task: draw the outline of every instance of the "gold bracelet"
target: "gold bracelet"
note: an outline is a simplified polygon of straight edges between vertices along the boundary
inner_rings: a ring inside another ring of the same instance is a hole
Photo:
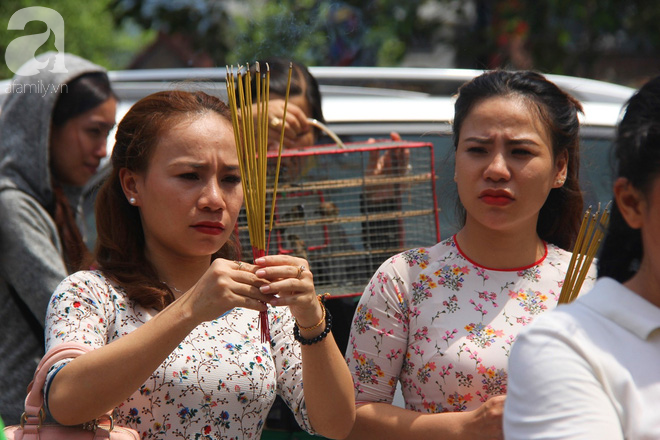
[[[319,322],[313,326],[309,327],[304,327],[300,326],[296,319],[296,324],[300,330],[307,331],[313,330],[315,329],[325,322],[326,314],[326,308],[324,304],[325,297],[329,296],[330,294],[329,293],[325,293],[321,295],[317,295],[317,298],[322,308],[322,316]]]

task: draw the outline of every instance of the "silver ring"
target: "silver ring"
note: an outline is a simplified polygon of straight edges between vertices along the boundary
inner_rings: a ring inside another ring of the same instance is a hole
[[[238,265],[237,270],[241,270],[243,263],[244,262],[240,261],[235,260],[234,263],[236,263]]]
[[[296,278],[301,280],[302,274],[306,269],[307,268],[303,265],[302,265],[298,268],[298,272]]]

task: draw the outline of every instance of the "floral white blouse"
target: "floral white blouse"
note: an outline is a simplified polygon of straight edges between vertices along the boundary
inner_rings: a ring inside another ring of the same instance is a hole
[[[258,312],[246,309],[234,309],[216,320],[201,324],[192,331],[138,390],[118,407],[118,424],[136,429],[143,439],[260,439],[267,414],[277,394],[281,395],[292,410],[300,426],[312,434],[304,403],[300,346],[293,338],[293,318],[286,307],[269,309],[271,343],[261,343]],[[98,348],[131,332],[156,315],[156,310],[143,308],[128,300],[123,289],[115,285],[97,271],[82,271],[69,276],[58,287],[52,297],[46,317],[46,348],[50,349],[60,343],[75,340]]]
[[[364,291],[354,317],[346,357],[355,382],[356,402],[391,402],[398,382],[400,381],[407,409],[430,413],[474,410],[491,396],[506,394],[508,354],[518,332],[540,314],[556,307],[571,254],[551,244],[546,244],[546,255],[532,266],[510,270],[495,270],[482,267],[464,257],[453,237],[428,248],[413,249],[393,256],[380,267]],[[593,285],[595,273],[593,267],[581,291],[586,291]]]

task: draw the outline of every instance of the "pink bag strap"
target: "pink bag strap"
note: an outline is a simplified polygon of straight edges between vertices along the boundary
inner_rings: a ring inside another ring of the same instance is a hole
[[[28,393],[25,402],[25,413],[23,417],[28,422],[35,417],[39,419],[43,418],[41,415],[44,401],[43,390],[48,373],[51,367],[58,362],[64,359],[74,358],[87,352],[92,350],[93,348],[87,345],[77,342],[67,342],[55,346],[44,355],[36,369],[33,380],[29,385],[27,389]]]

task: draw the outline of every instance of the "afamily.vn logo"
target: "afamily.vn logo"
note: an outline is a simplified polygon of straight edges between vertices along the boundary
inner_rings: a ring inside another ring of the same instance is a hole
[[[48,26],[44,33],[21,36],[11,41],[7,47],[5,54],[5,61],[9,69],[17,75],[26,76],[35,75],[48,66],[49,60],[40,63],[36,62],[35,53],[50,38],[51,30],[55,37],[55,47],[57,51],[54,63],[50,72],[57,73],[68,73],[64,63],[64,19],[57,11],[45,7],[35,6],[21,9],[15,12],[11,17],[8,24],[8,30],[24,30],[27,23],[31,21],[42,21]],[[35,61],[29,63],[30,59]]]

